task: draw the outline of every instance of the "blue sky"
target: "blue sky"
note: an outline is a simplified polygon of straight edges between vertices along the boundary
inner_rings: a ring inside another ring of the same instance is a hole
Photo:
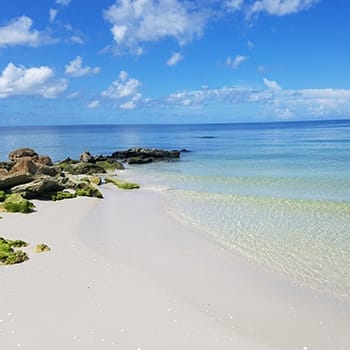
[[[350,25],[350,4],[348,0],[98,0],[38,0],[34,1],[12,0],[0,4],[0,125],[100,124],[109,123],[173,123],[228,122],[327,119],[350,118],[350,47],[349,43]]]

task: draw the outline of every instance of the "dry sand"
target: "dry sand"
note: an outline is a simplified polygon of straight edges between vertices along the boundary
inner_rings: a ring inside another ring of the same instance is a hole
[[[350,306],[322,297],[315,292],[293,286],[274,274],[263,271],[218,246],[203,234],[179,223],[167,212],[161,195],[151,191],[119,191],[109,185],[104,187],[105,200],[81,198],[59,202],[36,202],[37,212],[29,215],[5,214],[0,222],[0,237],[25,240],[31,243],[29,247],[30,261],[14,266],[0,266],[0,348],[4,350],[20,349],[33,350],[91,349],[152,350],[192,349],[283,350],[350,350]],[[52,252],[36,254],[31,251],[37,243],[46,243],[52,248]]]

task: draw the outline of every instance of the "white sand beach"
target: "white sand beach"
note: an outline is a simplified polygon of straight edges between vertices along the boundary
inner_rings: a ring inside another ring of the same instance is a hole
[[[102,189],[106,199],[80,198],[58,202],[35,202],[38,210],[30,215],[1,213],[0,236],[28,241],[29,262],[13,266],[0,266],[0,347],[5,350],[21,349],[32,350],[92,349],[153,350],[174,349],[303,350],[350,350],[350,306],[321,296],[315,292],[294,286],[272,273],[264,271],[216,245],[205,235],[179,222],[168,213],[161,194],[147,190],[121,191],[107,184]],[[32,252],[36,243],[46,243],[52,248],[51,252],[36,254]]]

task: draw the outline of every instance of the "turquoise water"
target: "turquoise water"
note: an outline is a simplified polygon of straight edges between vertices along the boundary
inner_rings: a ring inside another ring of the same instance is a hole
[[[95,126],[0,128],[0,159],[6,158],[9,150],[23,146],[29,146],[56,159],[78,156],[85,149],[95,154],[109,154],[116,150],[134,146],[189,149],[191,153],[183,153],[181,161],[152,164],[138,168],[130,168],[127,172],[152,188],[164,188],[170,210],[183,220],[202,229],[223,246],[269,269],[277,271],[298,284],[309,286],[337,298],[350,301],[350,121],[324,121],[287,123],[143,126]]]

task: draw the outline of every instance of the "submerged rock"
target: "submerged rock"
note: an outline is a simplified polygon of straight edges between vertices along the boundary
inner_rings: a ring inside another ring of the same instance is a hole
[[[10,212],[29,213],[33,211],[34,207],[35,207],[33,203],[24,198],[18,193],[15,193],[8,196],[3,203],[3,206],[6,211]]]
[[[105,183],[111,183],[118,187],[118,188],[123,189],[139,189],[140,187],[138,184],[121,180],[120,179],[110,178],[106,178],[105,181]]]

